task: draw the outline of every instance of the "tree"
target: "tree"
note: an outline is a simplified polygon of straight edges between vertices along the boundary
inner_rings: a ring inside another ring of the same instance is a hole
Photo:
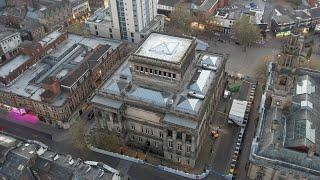
[[[312,54],[313,50],[312,47],[310,47],[307,52],[306,59],[309,60],[311,59]]]
[[[242,17],[235,21],[234,25],[233,26],[233,31],[236,39],[238,39],[239,43],[244,46],[244,51],[246,51],[246,48],[251,46],[257,42],[260,38],[261,36],[259,28],[255,25],[250,23],[250,18],[247,16],[242,16]]]
[[[260,58],[257,65],[256,66],[254,70],[254,71],[253,75],[256,80],[257,80],[259,84],[264,85],[266,83],[267,75],[267,66],[271,59],[271,57],[267,56],[263,56],[265,57]]]
[[[69,129],[69,133],[71,141],[73,146],[78,149],[82,152],[85,153],[89,150],[85,141],[86,122],[80,118],[75,122],[73,123]]]
[[[174,29],[174,31],[179,30],[180,30],[184,33],[190,34],[189,33],[191,30],[191,24],[195,18],[194,17],[191,12],[186,3],[178,3],[178,4],[174,6],[174,10],[171,12],[170,16],[171,20],[170,23]]]

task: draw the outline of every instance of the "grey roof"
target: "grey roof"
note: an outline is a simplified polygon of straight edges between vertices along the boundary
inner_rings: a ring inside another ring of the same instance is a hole
[[[196,80],[193,84],[191,84],[189,89],[195,91],[199,92],[203,94],[205,94],[211,83],[210,78],[210,76],[214,73],[210,70],[202,70]]]
[[[180,0],[159,0],[158,3],[160,5],[169,6],[170,7],[174,7],[178,2],[179,4]]]
[[[144,101],[150,103],[156,104],[160,106],[164,106],[165,107],[167,103],[168,98],[170,94],[170,93],[163,92],[149,89],[140,87],[138,87],[130,93],[129,94],[128,96],[135,99]]]
[[[197,122],[196,121],[192,121],[192,120],[179,117],[176,116],[171,114],[167,114],[165,115],[163,120],[166,122],[171,123],[176,125],[185,127],[193,129],[196,129],[197,125]]]
[[[199,51],[203,51],[207,50],[207,49],[209,46],[209,44],[201,40],[197,39],[196,38],[197,45],[196,46],[196,50]]]
[[[177,106],[177,108],[178,110],[183,111],[189,113],[196,114],[199,110],[202,102],[203,101],[195,98],[182,98],[181,104],[180,102]]]
[[[293,164],[293,165],[297,165],[308,168],[313,169],[320,171],[320,157],[316,156],[308,157],[306,153],[304,153],[292,150],[285,148],[276,149],[274,146],[269,146],[268,148],[261,152],[261,156],[262,155],[266,157],[282,161]],[[295,169],[297,169],[293,166],[292,166],[289,168]]]
[[[310,14],[313,19],[317,19],[320,18],[320,7],[316,7],[318,8],[313,8],[309,9],[309,12]]]
[[[119,101],[111,99],[97,95],[92,98],[91,102],[99,104],[110,107],[115,109],[119,109],[122,105],[123,103]]]
[[[293,97],[294,104],[291,111],[290,115],[290,119],[288,120],[286,145],[290,147],[299,147],[304,146],[309,147],[314,143],[318,144],[315,140],[320,138],[320,136],[316,135],[316,131],[315,127],[320,127],[319,116],[320,118],[320,101],[318,97],[320,96],[319,87],[320,84],[315,81],[311,76],[307,75],[302,75],[297,78],[296,89],[295,94]]]
[[[118,94],[119,96],[120,92],[120,89],[117,82],[116,81],[112,81],[109,86],[108,86],[104,89],[109,93],[114,94]]]

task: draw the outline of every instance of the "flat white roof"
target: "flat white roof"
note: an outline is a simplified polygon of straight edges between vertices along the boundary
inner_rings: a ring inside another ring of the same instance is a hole
[[[85,37],[73,34],[69,34],[67,39],[63,42],[56,48],[50,53],[50,56],[57,57],[61,56],[65,51],[74,45],[78,43],[86,46],[93,49],[100,45],[108,45],[112,46],[113,49],[117,48],[121,43],[120,41],[112,40],[103,38],[99,38],[95,37],[85,38]]]
[[[173,62],[177,62],[181,61],[182,58],[190,46],[192,42],[192,40],[190,39],[172,36],[161,34],[156,33],[152,33],[143,43],[135,53],[137,55],[153,58],[161,60]]]
[[[18,56],[7,63],[0,67],[0,75],[1,77],[5,77],[9,75],[9,73],[13,71],[23,64],[24,63],[28,61],[30,57],[26,55],[20,55]]]
[[[234,99],[229,113],[229,117],[230,115],[242,118],[244,118],[245,113],[247,105],[248,102],[246,101],[242,101],[235,99]]]
[[[39,43],[43,46],[44,46],[52,42],[58,38],[62,33],[58,30],[54,31],[44,37],[44,38],[39,41]]]

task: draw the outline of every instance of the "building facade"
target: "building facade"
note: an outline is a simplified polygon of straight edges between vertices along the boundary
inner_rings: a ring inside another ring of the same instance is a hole
[[[8,60],[14,57],[19,51],[19,47],[22,42],[19,32],[16,32],[8,30],[9,31],[0,32],[0,47],[1,45],[0,54],[0,64],[4,62],[6,60]]]
[[[90,15],[91,9],[88,1],[70,0],[72,13],[73,19],[79,18],[86,17]]]
[[[157,15],[157,0],[151,0],[150,1],[144,0],[132,0],[128,1],[118,0],[110,0],[108,9],[98,9],[96,13],[88,20],[86,22],[86,26],[89,31],[94,35],[117,39],[121,39],[137,43],[152,31],[163,31],[164,21],[163,16]]]
[[[194,166],[200,151],[203,145],[203,142],[208,133],[208,125],[211,118],[215,113],[217,105],[224,89],[226,78],[225,68],[226,56],[219,54],[202,53],[198,54],[195,50],[196,44],[196,39],[188,37],[172,36],[164,34],[155,33],[151,33],[145,40],[130,56],[110,78],[106,80],[91,100],[91,107],[96,119],[102,128],[109,132],[114,132],[118,133],[120,137],[124,138],[129,145],[146,150],[159,155],[166,159],[186,165]]]

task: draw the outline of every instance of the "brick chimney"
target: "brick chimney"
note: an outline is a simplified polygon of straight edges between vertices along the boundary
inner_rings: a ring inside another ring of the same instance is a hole
[[[42,85],[42,87],[46,90],[39,96],[41,97],[41,101],[47,102],[51,102],[54,98],[61,94],[61,85],[59,81],[56,77],[49,77]]]

